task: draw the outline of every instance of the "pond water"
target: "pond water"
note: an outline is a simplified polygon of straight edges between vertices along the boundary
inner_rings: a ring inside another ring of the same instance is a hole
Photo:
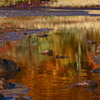
[[[1,7],[0,10],[0,17],[6,17],[4,18],[8,17],[12,17],[27,16],[100,16],[100,14],[97,13],[93,14],[89,14],[89,11],[94,10],[98,10],[99,12],[100,8],[100,7],[88,8],[82,8],[78,9],[80,8],[67,7],[61,8],[57,8],[43,7],[36,7],[38,8],[34,7],[30,9],[24,9],[26,8],[20,9],[16,9]]]
[[[12,79],[8,79],[9,82],[13,82],[22,84],[26,86],[31,89],[27,94],[27,95],[32,97],[32,99],[30,100],[99,100],[100,98],[100,74],[96,74],[91,72],[92,69],[99,68],[100,65],[94,61],[93,57],[97,55],[98,56],[95,52],[96,46],[96,44],[92,45],[87,44],[88,39],[89,40],[93,40],[97,41],[97,44],[100,44],[100,38],[99,40],[100,32],[93,29],[88,30],[84,29],[79,30],[76,28],[72,29],[64,29],[57,31],[50,30],[49,32],[44,33],[49,35],[46,37],[37,37],[37,34],[29,35],[27,35],[25,39],[18,41],[13,41],[9,42],[4,45],[3,49],[0,48],[0,56],[3,58],[7,59],[14,60],[21,69],[21,72],[16,76]],[[98,86],[97,88],[84,88],[72,87],[72,84],[82,81],[86,81],[84,80],[93,80],[97,82]],[[42,55],[41,52],[45,50],[49,49],[53,50],[53,54],[52,56]],[[60,59],[61,58],[57,58],[53,57],[56,55],[63,56],[68,56],[68,58]]]

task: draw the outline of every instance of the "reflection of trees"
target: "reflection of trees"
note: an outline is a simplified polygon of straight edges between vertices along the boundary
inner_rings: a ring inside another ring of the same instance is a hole
[[[81,50],[80,43],[79,41],[78,48],[78,52],[76,54],[76,61],[77,69],[79,73],[79,77],[80,76],[81,70]]]
[[[95,55],[96,45],[95,44],[93,45],[86,45],[86,58],[90,66],[92,63],[92,67],[93,69],[98,67],[98,66],[94,61],[93,63],[93,58]],[[100,38],[99,40],[100,35],[98,31],[91,30],[90,32],[89,29],[86,33],[87,40],[93,40],[97,41],[97,45],[98,44],[100,43]]]
[[[91,32],[91,30],[89,34],[89,31],[80,30],[80,31],[76,29],[76,31],[74,30],[75,31],[67,30],[62,30],[58,32],[56,32],[50,36],[46,38],[41,39],[40,38],[38,42],[42,44],[39,47],[38,45],[39,51],[40,52],[46,49],[53,49],[54,53],[54,55],[61,55],[70,57],[67,59],[61,59],[58,61],[57,62],[57,69],[60,69],[61,65],[62,67],[65,66],[70,66],[68,65],[69,63],[74,66],[72,68],[74,72],[73,72],[74,74],[77,70],[78,73],[76,74],[80,73],[80,76],[82,76],[82,74],[86,76],[84,72],[78,72],[80,71],[82,70],[80,69],[86,70],[87,67],[91,65],[92,61],[89,64],[89,59],[86,57],[90,56],[86,53],[90,52],[89,53],[91,52],[89,51],[88,50],[87,40],[90,39],[95,40],[96,40],[96,36],[94,34],[95,32],[96,31],[92,32],[92,37]],[[91,38],[87,37],[87,35],[90,35],[91,36]],[[91,45],[91,49],[94,50],[94,46],[92,47]],[[94,36],[93,39],[92,38],[93,35]],[[88,31],[88,34],[87,33]],[[92,57],[91,58],[92,60]]]
[[[57,68],[58,69],[62,66],[69,66],[69,64],[75,66],[72,69],[78,70],[78,69],[82,69],[78,67],[81,66],[84,70],[83,63],[85,66],[84,61],[85,63],[84,59],[88,61],[91,57],[91,55],[89,59],[90,52],[91,50],[93,51],[95,47],[90,46],[90,47],[86,44],[87,40],[91,39],[93,40],[97,40],[99,43],[98,32],[88,31],[80,30],[80,31],[76,28],[77,29],[73,29],[65,30],[67,29],[61,30],[59,31],[49,35],[50,36],[43,38],[39,38],[35,36],[37,35],[32,35],[28,37],[27,38],[27,39],[17,42],[13,43],[8,43],[12,45],[8,47],[14,46],[13,47],[12,50],[9,48],[6,51],[4,55],[13,55],[11,56],[16,58],[17,61],[17,58],[21,60],[18,61],[23,61],[29,66],[41,66],[42,63],[50,59],[48,58],[50,57],[45,57],[41,55],[37,55],[42,51],[46,49],[52,49],[54,51],[54,55],[68,56],[69,57],[68,59],[64,59],[56,60],[54,59],[57,65],[56,69]],[[90,49],[87,48],[89,47]],[[76,68],[77,65],[77,69]],[[32,43],[33,42],[35,43]]]
[[[8,48],[5,53],[4,55],[9,55],[15,57],[14,59],[19,62],[20,61],[24,62],[24,65],[31,66],[43,66],[44,63],[50,63],[48,62],[49,60],[51,64],[52,63],[54,63],[55,67],[55,71],[58,70],[62,69],[67,66],[67,67],[71,68],[72,71],[73,69],[73,73],[76,73],[77,69],[79,71],[82,69],[86,70],[85,69],[87,64],[85,64],[85,62],[89,62],[89,59],[91,58],[90,53],[91,53],[88,48],[88,45],[86,43],[88,39],[89,39],[96,40],[98,32],[97,34],[96,32],[96,37],[93,32],[91,33],[92,32],[82,30],[80,31],[76,29],[68,30],[64,29],[49,35],[48,37],[43,38],[39,38],[35,35],[28,36],[26,39],[18,42],[12,43],[12,42],[8,44],[12,46],[12,44],[14,48],[12,50]],[[44,50],[46,49],[52,49],[54,53],[53,56],[57,55],[64,56],[68,56],[68,58],[64,59],[54,59],[54,57],[53,58],[42,56],[44,55],[39,54]],[[93,50],[94,46],[93,48],[92,45],[90,49]],[[50,59],[53,59],[51,63],[51,61]],[[91,62],[93,60],[90,60],[90,64]],[[92,34],[92,37],[91,35]],[[92,38],[93,36],[93,39]],[[32,43],[33,42],[35,43]],[[90,55],[90,58],[89,57]]]
[[[16,77],[20,80],[19,82],[25,83],[29,85],[27,86],[33,87],[31,95],[38,95],[40,96],[36,99],[39,100],[39,98],[43,97],[43,99],[50,96],[55,98],[53,94],[58,95],[54,92],[58,91],[56,90],[63,87],[66,87],[66,83],[69,86],[73,83],[87,79],[92,79],[92,75],[90,71],[92,68],[96,68],[97,66],[92,60],[92,56],[96,55],[95,54],[95,46],[93,46],[87,45],[87,40],[91,39],[92,40],[97,40],[98,43],[100,43],[99,37],[99,33],[97,32],[92,32],[92,33],[88,31],[73,29],[75,30],[61,30],[52,34],[49,34],[49,36],[44,38],[39,38],[35,35],[32,35],[28,37],[24,40],[16,42],[10,42],[9,45],[7,44],[5,53],[0,55],[4,58],[8,58],[12,60],[16,61],[21,68],[22,69],[21,73]],[[52,49],[54,53],[53,56],[48,57],[40,54],[44,49]],[[66,56],[68,56],[68,58],[62,59],[58,59],[54,58],[55,55]],[[71,95],[71,92],[72,91],[66,91],[66,94]],[[73,96],[74,95],[75,93],[72,94]],[[79,94],[82,95],[82,93]],[[74,100],[74,98],[71,99]],[[40,94],[43,93],[45,94]]]

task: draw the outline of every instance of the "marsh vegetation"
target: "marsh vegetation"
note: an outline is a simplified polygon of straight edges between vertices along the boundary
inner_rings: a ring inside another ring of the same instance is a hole
[[[98,0],[93,1],[95,0],[80,0],[82,1],[78,0],[73,0],[75,1],[71,0],[0,0],[0,6],[8,6],[17,4],[23,2],[33,2],[42,1],[46,1],[50,3],[48,4],[47,2],[45,6],[59,7],[67,7],[65,6],[69,7],[67,6],[74,7],[79,7],[90,6],[88,7],[100,6],[100,1]]]

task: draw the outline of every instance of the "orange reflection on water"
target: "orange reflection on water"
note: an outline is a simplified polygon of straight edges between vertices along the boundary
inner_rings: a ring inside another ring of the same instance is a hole
[[[88,46],[84,45],[83,46],[83,42],[77,39],[75,34],[73,35],[65,35],[61,37],[59,36],[52,35],[42,39],[38,39],[37,37],[37,41],[36,43],[32,43],[33,39],[34,41],[34,36],[28,38],[28,36],[25,40],[14,42],[9,42],[11,43],[5,45],[4,52],[0,54],[2,58],[14,60],[18,65],[21,69],[21,72],[13,79],[8,80],[11,82],[19,83],[28,86],[31,90],[26,94],[32,97],[32,100],[93,100],[93,96],[95,95],[95,92],[89,92],[87,88],[78,88],[72,87],[72,84],[89,79],[93,79],[97,81],[98,82],[99,77],[95,77],[95,75],[90,72],[90,70],[98,67],[98,64],[94,63],[92,58],[95,54],[95,53],[88,50]],[[39,53],[44,50],[46,49],[52,49],[54,53],[53,56],[45,56]],[[64,56],[68,56],[68,58],[60,59],[58,58],[57,60],[54,56],[56,55]],[[61,89],[66,87],[70,87],[72,88],[63,89]],[[74,40],[74,42],[71,42],[70,38]]]

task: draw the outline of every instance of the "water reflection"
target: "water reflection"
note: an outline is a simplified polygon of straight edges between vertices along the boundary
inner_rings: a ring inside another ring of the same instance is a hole
[[[100,36],[100,32],[92,31],[90,30],[86,31],[82,30],[78,32],[76,28],[71,31],[72,30],[63,29],[65,30],[60,30],[59,33],[55,32],[54,32],[47,37],[41,38],[37,37],[37,35],[33,35],[27,36],[25,40],[14,42],[10,42],[8,46],[8,44],[6,44],[4,49],[5,51],[0,53],[0,55],[2,58],[14,60],[22,70],[15,78],[16,79],[11,79],[8,81],[19,83],[27,86],[31,89],[28,95],[32,97],[32,100],[83,100],[93,100],[93,99],[96,94],[96,97],[94,98],[99,98],[100,93],[99,92],[100,88],[99,84],[100,74],[96,75],[96,74],[91,72],[92,69],[100,67],[98,66],[100,65],[93,61],[93,57],[95,56],[95,45],[88,45],[87,42],[89,40],[96,40],[98,44],[100,43],[99,36]],[[82,81],[87,80],[87,79],[91,79],[96,81],[98,84],[98,88],[96,89],[91,90],[83,88],[75,88],[71,86],[73,85],[72,84]],[[51,56],[45,56],[40,53],[45,50],[49,49],[53,50],[53,55]],[[61,59],[57,59],[54,57],[55,55],[66,56],[68,56],[68,58]],[[63,89],[61,88],[65,88],[66,87],[71,87],[73,88],[69,88]],[[98,96],[96,93],[98,92]]]
[[[0,73],[0,78],[3,78],[7,80],[9,79],[13,79],[17,76],[19,72],[8,72],[6,73]]]

